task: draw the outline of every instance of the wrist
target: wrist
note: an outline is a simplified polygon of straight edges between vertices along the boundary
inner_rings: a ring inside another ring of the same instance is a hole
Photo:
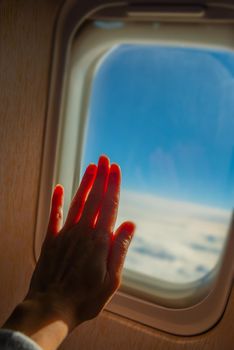
[[[57,348],[68,334],[69,332],[69,322],[64,319],[63,315],[59,313],[52,304],[46,299],[42,297],[38,297],[37,299],[27,299],[17,306],[9,318],[3,326],[5,328],[21,332],[29,337],[45,350],[52,350]]]

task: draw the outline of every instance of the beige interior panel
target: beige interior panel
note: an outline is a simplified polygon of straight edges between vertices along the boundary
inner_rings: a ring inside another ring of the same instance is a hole
[[[143,349],[148,350],[210,350],[229,350],[233,349],[234,339],[234,326],[233,322],[234,318],[234,291],[233,291],[228,305],[221,321],[210,331],[198,336],[190,337],[181,337],[170,335],[122,318],[105,311],[96,319],[83,324],[75,330],[60,348],[63,350],[67,349],[92,350],[102,350],[111,349],[115,350],[130,349],[139,350]]]
[[[54,19],[56,14],[57,2],[45,1],[34,1],[2,0],[0,4],[0,144],[0,207],[0,274],[1,278],[0,287],[0,322],[4,320],[12,308],[25,294],[34,263],[33,252],[34,228],[36,215],[44,128],[45,115],[47,99],[48,81],[50,65],[50,54]]]
[[[33,248],[42,155],[44,140],[44,133],[47,111],[47,101],[50,77],[51,59],[51,49],[53,45],[53,34],[55,22],[60,4],[58,0],[1,0],[0,5],[0,156],[0,251],[0,322],[2,323],[15,305],[20,301],[26,292],[34,264]],[[217,325],[211,330],[202,335],[187,338],[169,335],[123,318],[106,311],[96,319],[82,324],[66,341],[60,349],[98,350],[111,349],[147,349],[177,350],[182,349],[231,350],[234,346],[234,290],[233,290],[223,317]]]

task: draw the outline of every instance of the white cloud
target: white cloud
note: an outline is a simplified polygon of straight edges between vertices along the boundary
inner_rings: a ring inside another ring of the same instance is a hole
[[[157,197],[153,195],[123,190],[121,196],[121,201],[118,219],[118,224],[125,220],[133,220],[137,226],[136,234],[129,252],[126,263],[126,267],[164,280],[181,283],[193,281],[203,276],[214,267],[222,250],[227,233],[231,212],[226,210],[208,207],[191,203],[176,201]]]

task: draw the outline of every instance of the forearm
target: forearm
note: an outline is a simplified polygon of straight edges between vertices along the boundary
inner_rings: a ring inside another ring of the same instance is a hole
[[[59,313],[55,312],[49,305],[36,301],[27,300],[18,305],[13,312],[9,318],[3,326],[3,328],[18,331],[28,336],[34,341],[44,350],[52,350],[56,349],[62,342],[67,335],[69,331],[69,327],[66,321],[60,317]]]

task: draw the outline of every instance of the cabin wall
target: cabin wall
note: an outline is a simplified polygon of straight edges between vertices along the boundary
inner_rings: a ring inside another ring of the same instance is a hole
[[[54,27],[61,2],[54,0],[1,0],[0,5],[0,176],[0,277],[0,324],[4,321],[17,303],[21,300],[27,291],[29,280],[35,264],[33,252],[39,185],[45,129],[48,92],[49,86]],[[186,338],[169,335],[104,311],[101,316],[92,321],[84,323],[71,335],[60,349],[98,350],[111,349],[160,349],[164,350],[187,349],[194,350],[198,349],[227,350],[233,348],[234,340],[234,292],[232,292],[227,308],[220,322],[212,330],[200,336]]]
[[[0,219],[0,245],[1,249],[0,260],[0,274],[1,278],[0,289],[0,317],[2,322],[14,305],[21,300],[27,289],[29,279],[34,265],[33,252],[34,229],[36,214],[44,130],[50,62],[50,55],[52,36],[57,4],[51,1],[9,0],[2,0],[0,4],[0,143],[0,196],[1,200]]]

